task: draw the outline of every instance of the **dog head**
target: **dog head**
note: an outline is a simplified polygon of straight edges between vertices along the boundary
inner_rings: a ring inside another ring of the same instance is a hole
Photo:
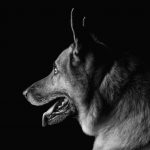
[[[84,24],[85,18],[78,19],[74,19],[73,11],[72,9],[71,16],[71,27],[73,35],[74,42],[65,50],[61,53],[54,63],[52,72],[45,78],[35,83],[28,88],[24,93],[24,94],[29,102],[34,105],[39,106],[49,103],[52,105],[48,111],[43,114],[42,123],[43,127],[48,124],[51,125],[62,121],[71,114],[78,112],[79,116],[79,120],[86,133],[86,128],[82,120],[84,120],[87,118],[88,121],[92,121],[88,118],[89,110],[92,110],[92,103],[93,99],[97,96],[96,92],[103,77],[102,72],[104,67],[104,63],[106,65],[105,55],[107,55],[107,48],[101,43],[95,40],[92,36],[88,35],[84,28]],[[102,55],[103,53],[103,57],[98,58],[100,51]],[[88,124],[85,120],[85,124]],[[95,111],[91,113],[96,113]]]

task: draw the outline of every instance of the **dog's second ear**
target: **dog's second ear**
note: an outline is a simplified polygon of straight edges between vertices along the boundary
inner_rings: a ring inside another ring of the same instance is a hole
[[[83,29],[85,25],[85,17],[82,15],[77,13],[77,11],[75,11],[74,7],[71,11],[71,27],[73,35],[75,46],[76,46],[76,50],[79,50],[80,41],[83,41],[81,40],[84,33],[84,29]]]

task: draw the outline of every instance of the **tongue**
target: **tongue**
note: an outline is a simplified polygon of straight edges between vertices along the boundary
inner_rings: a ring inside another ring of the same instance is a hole
[[[42,126],[45,127],[47,122],[45,119],[48,118],[45,116],[52,114],[53,111],[57,103],[56,103],[49,109],[47,109],[49,110],[45,112],[42,117]]]

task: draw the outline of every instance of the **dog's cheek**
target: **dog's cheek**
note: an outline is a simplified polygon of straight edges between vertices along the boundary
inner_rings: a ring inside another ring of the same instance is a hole
[[[58,91],[58,90],[62,92],[67,92],[65,93],[70,94],[72,89],[72,88],[69,81],[67,79],[65,75],[60,74],[60,76],[59,74],[56,78],[55,76],[53,80],[54,85],[53,83],[53,89],[54,91]]]

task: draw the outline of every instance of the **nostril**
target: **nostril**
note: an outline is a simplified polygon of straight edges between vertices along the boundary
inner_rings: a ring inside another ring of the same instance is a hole
[[[26,91],[23,91],[23,95],[26,97],[27,97],[28,90],[24,90]]]
[[[27,99],[28,93],[34,93],[35,89],[34,86],[32,86],[28,88],[24,91],[23,90],[23,94]]]

